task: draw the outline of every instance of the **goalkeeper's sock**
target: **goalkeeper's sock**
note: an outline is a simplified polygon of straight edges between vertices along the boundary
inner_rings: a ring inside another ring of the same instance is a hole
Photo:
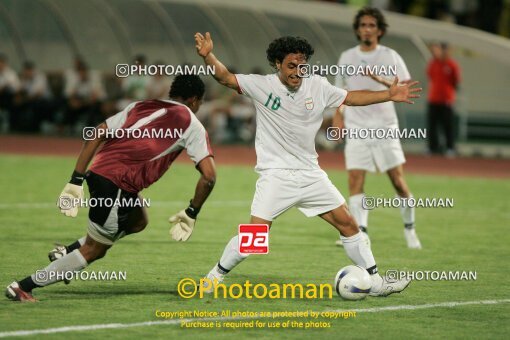
[[[38,285],[33,281],[31,276],[29,276],[24,279],[20,281],[18,281],[18,283],[21,289],[26,292],[30,293],[34,288],[40,287],[42,287]]]
[[[74,250],[73,252],[51,263],[43,269],[39,270],[35,273],[19,282],[20,286],[24,291],[29,292],[33,289],[39,287],[43,287],[63,280],[66,272],[78,272],[85,268],[88,264],[87,262],[79,250]]]
[[[224,275],[230,271],[247,257],[250,255],[246,254],[240,254],[238,249],[239,239],[236,234],[229,242],[225,248],[221,258],[219,262],[215,268],[220,274]]]
[[[348,237],[341,236],[344,248],[348,256],[355,264],[360,266],[366,269],[372,275],[377,273],[377,268],[374,257],[371,250],[367,240],[363,236],[361,231],[356,234],[352,236]]]
[[[67,254],[71,253],[72,252],[77,249],[78,249],[83,245],[85,244],[86,236],[83,237],[77,240],[73,243],[67,246],[66,247]]]

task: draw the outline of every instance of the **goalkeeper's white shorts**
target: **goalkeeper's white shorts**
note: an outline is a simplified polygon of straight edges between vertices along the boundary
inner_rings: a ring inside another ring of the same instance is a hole
[[[321,169],[307,170],[267,169],[258,172],[260,176],[256,184],[256,190],[252,204],[251,211],[251,215],[257,217],[270,221],[273,220],[290,208],[295,206],[308,217],[316,216],[332,210],[344,204],[345,200],[338,190],[332,183],[325,172]]]

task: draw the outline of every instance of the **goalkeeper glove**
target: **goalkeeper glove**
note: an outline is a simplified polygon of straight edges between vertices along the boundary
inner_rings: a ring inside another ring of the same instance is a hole
[[[60,196],[57,204],[61,212],[66,216],[72,217],[76,217],[78,212],[78,206],[76,203],[80,201],[84,197],[82,183],[83,185],[84,175],[74,171],[71,178],[70,182],[66,184]]]
[[[174,225],[169,231],[172,238],[176,241],[187,241],[191,235],[196,222],[196,218],[200,210],[201,209],[193,207],[190,200],[190,204],[188,208],[179,212],[173,216],[169,218],[169,222]]]

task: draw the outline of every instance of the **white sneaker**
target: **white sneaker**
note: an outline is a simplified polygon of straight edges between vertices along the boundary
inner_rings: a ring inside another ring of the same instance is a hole
[[[407,278],[400,279],[392,278],[390,279],[385,276],[381,277],[382,281],[378,288],[372,287],[369,295],[372,296],[386,297],[387,296],[395,293],[399,293],[409,286],[411,280]]]
[[[370,239],[367,233],[363,232],[362,231],[362,236],[365,238],[368,245],[370,248],[371,244]],[[341,247],[343,247],[343,243],[341,239],[339,239],[335,241],[335,245]]]
[[[208,279],[203,281],[203,287],[198,289],[202,289],[203,292],[209,294],[214,292],[214,289],[217,284],[221,283],[224,279],[224,275],[217,273],[213,273],[213,271],[212,271],[208,273],[204,279]]]
[[[422,249],[421,243],[420,242],[417,236],[415,229],[410,229],[404,228],[404,233],[408,248],[415,249]]]

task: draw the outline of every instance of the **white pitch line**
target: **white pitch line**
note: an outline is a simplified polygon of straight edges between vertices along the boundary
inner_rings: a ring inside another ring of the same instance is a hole
[[[0,332],[0,338],[6,337],[23,336],[27,336],[41,334],[46,334],[63,333],[77,331],[89,331],[105,329],[122,329],[136,327],[140,327],[164,325],[176,325],[182,322],[205,321],[224,321],[250,319],[264,319],[260,317],[255,318],[245,317],[230,317],[228,318],[219,317],[215,318],[178,319],[159,321],[151,321],[131,323],[117,323],[89,325],[71,326],[43,329],[27,330]],[[502,299],[498,300],[487,300],[456,302],[448,302],[432,304],[414,305],[402,305],[359,309],[341,310],[327,310],[325,311],[344,312],[353,311],[359,313],[371,313],[406,310],[415,310],[435,308],[450,308],[471,305],[492,305],[497,304],[510,303],[510,299]]]
[[[469,305],[486,305],[506,303],[510,303],[510,299],[502,299],[498,300],[483,300],[477,301],[455,302],[448,302],[432,304],[414,305],[387,306],[385,307],[377,307],[362,309],[353,309],[352,311],[363,313],[369,313],[390,311],[407,310],[415,310],[432,308],[445,307],[453,307]],[[337,312],[346,311],[344,310],[332,310]]]
[[[40,202],[28,203],[0,203],[0,209],[38,209],[57,208],[57,200],[53,203],[46,202],[42,203]],[[219,201],[211,201],[206,203],[207,205],[216,206],[249,206],[251,203],[251,201],[245,200],[221,200]],[[189,203],[186,201],[152,201],[151,199],[150,205],[151,207],[156,206],[174,206],[185,205]]]

